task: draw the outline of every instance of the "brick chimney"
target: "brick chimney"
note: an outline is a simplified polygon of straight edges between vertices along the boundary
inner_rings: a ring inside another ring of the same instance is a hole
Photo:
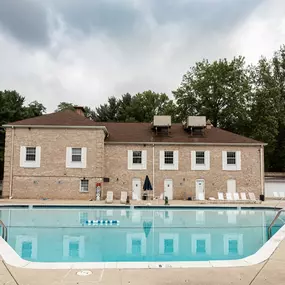
[[[208,119],[206,123],[206,129],[211,129],[212,125],[210,120]]]
[[[85,116],[85,112],[84,107],[80,106],[75,106],[74,108],[76,113],[82,116]]]

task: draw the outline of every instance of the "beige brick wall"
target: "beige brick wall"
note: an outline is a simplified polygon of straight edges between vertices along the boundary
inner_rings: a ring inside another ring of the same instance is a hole
[[[124,145],[104,144],[104,134],[103,130],[79,129],[29,129],[16,128],[14,136],[14,148],[12,186],[14,198],[26,198],[75,199],[94,199],[96,182],[102,182],[103,177],[110,177],[110,182],[102,183],[103,198],[109,190],[114,192],[114,198],[119,199],[121,191],[128,191],[131,198],[132,190],[132,178],[140,178],[142,186],[146,175],[149,175],[156,197],[164,192],[164,179],[173,179],[173,193],[174,199],[184,199],[195,196],[195,185],[196,179],[204,179],[206,197],[217,197],[217,191],[227,192],[227,179],[236,179],[237,191],[242,192],[253,191],[258,197],[261,193],[260,146],[200,146],[174,145],[170,146],[156,145],[154,149],[154,182],[153,178],[153,148],[149,145]],[[20,146],[27,145],[41,146],[41,168],[20,168]],[[66,169],[66,147],[87,147],[87,167],[83,169]],[[159,150],[179,150],[179,171],[172,170],[164,171],[159,170]],[[191,150],[210,150],[210,171],[191,171]],[[241,151],[241,171],[222,171],[222,154],[223,150]],[[12,130],[6,129],[5,168],[3,190],[3,196],[9,197],[10,171]],[[147,150],[147,170],[128,170],[128,150]],[[89,193],[79,193],[80,180],[84,177],[89,180]]]
[[[232,146],[194,146],[178,145],[176,146],[155,146],[154,157],[154,186],[155,196],[158,196],[164,192],[164,179],[173,179],[173,193],[174,199],[185,199],[190,196],[195,196],[195,183],[196,179],[205,179],[205,191],[206,197],[217,197],[217,191],[227,192],[227,179],[236,179],[237,192],[251,191],[259,196],[261,192],[260,157],[260,147]],[[132,145],[125,146],[123,145],[111,145],[105,144],[105,177],[110,177],[110,182],[104,184],[104,191],[113,190],[116,198],[120,196],[120,191],[127,190],[131,198],[132,190],[132,178],[140,178],[142,186],[146,175],[148,174],[153,185],[152,152],[153,154],[152,146]],[[159,170],[159,154],[160,150],[179,150],[179,171],[169,170]],[[195,171],[191,170],[191,150],[206,150],[210,151],[210,171]],[[147,150],[147,170],[128,170],[128,164],[127,154],[128,150],[143,150]],[[222,170],[222,150],[233,151],[241,151],[241,171],[226,171]]]
[[[103,162],[104,148],[104,133],[102,130],[86,129],[33,129],[16,128],[14,136],[13,178],[12,182],[13,198],[40,198],[63,199],[89,199],[95,197],[96,182],[102,181],[104,166]],[[20,167],[20,146],[41,146],[41,163],[40,168],[24,168]],[[87,167],[82,169],[76,169],[66,168],[66,147],[87,147]],[[7,129],[6,137],[5,158],[5,173],[3,189],[3,196],[7,197],[9,196],[11,151],[12,133],[11,129]],[[89,180],[89,193],[79,193],[80,180],[84,177]]]

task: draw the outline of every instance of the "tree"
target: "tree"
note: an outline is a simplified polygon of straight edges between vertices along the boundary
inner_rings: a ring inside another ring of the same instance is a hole
[[[60,102],[58,105],[56,110],[54,111],[57,112],[58,112],[66,110],[74,110],[74,106],[76,106],[72,103],[66,102]]]
[[[10,91],[9,90],[0,91],[0,180],[3,180],[4,162],[5,136],[5,130],[1,126],[8,123],[28,118],[42,115],[47,110],[44,106],[36,101],[31,102],[28,106],[24,106],[25,98],[18,93],[14,90]]]
[[[251,94],[250,76],[248,70],[245,66],[245,61],[243,57],[236,57],[232,60],[222,59],[210,63],[207,59],[197,63],[183,76],[182,82],[177,90],[173,92],[177,105],[178,116],[181,121],[186,119],[190,115],[203,115],[210,119],[213,125],[235,132],[244,133],[248,120],[248,111],[250,106]]]

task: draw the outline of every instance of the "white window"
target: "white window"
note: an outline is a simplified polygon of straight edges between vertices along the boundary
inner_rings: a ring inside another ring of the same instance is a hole
[[[241,152],[239,151],[223,151],[222,154],[222,158],[223,170],[233,171],[240,170],[241,170]]]
[[[191,151],[191,170],[210,170],[210,151]]]
[[[76,147],[67,147],[66,150],[66,168],[86,168],[87,158],[86,156],[87,150],[85,147],[80,148]]]
[[[81,225],[85,224],[85,223],[88,219],[88,213],[86,212],[80,212],[79,215],[79,221]]]
[[[131,170],[143,170],[147,169],[147,151],[145,150],[128,150],[128,169]]]
[[[160,150],[160,170],[178,170],[179,164],[179,160],[178,151],[166,151],[162,150],[161,152]]]
[[[21,146],[20,151],[20,167],[29,168],[36,168],[40,167],[40,161],[41,151],[41,147],[37,146]]]
[[[84,258],[85,252],[85,241],[84,236],[70,236],[66,235],[64,236],[63,237],[63,257],[67,259],[71,257],[72,258]]]
[[[72,162],[81,162],[82,160],[82,149],[80,148],[72,148]]]
[[[88,192],[89,182],[89,180],[83,179],[85,180],[81,180],[80,185],[80,192]]]

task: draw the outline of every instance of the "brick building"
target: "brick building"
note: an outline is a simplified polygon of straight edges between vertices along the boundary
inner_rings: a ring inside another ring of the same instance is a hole
[[[156,116],[152,123],[108,123],[95,122],[85,117],[82,108],[77,107],[76,112],[69,110],[20,121],[6,125],[5,159],[3,189],[3,196],[17,198],[82,199],[95,199],[96,192],[99,188],[104,199],[107,191],[113,191],[115,199],[120,197],[120,191],[127,191],[132,199],[141,199],[143,192],[143,184],[147,174],[154,189],[147,192],[161,199],[165,195],[172,199],[184,199],[196,197],[198,193],[204,192],[206,197],[217,197],[217,192],[253,192],[258,196],[264,192],[264,186],[263,153],[264,143],[213,127],[204,117],[191,117],[183,124],[171,124],[171,118],[167,116]]]

